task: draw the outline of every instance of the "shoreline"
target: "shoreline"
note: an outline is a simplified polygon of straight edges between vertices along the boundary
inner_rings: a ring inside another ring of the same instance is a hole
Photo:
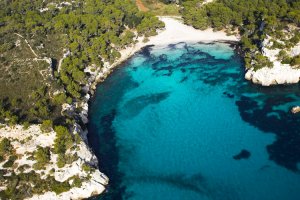
[[[87,67],[84,71],[89,74],[88,83],[82,88],[86,94],[82,100],[68,104],[63,105],[62,113],[66,112],[74,119],[80,119],[72,125],[71,131],[74,135],[78,133],[83,141],[79,144],[80,149],[75,152],[80,154],[77,160],[61,168],[57,168],[55,164],[49,165],[44,173],[49,175],[51,168],[56,168],[54,175],[58,181],[65,181],[73,175],[77,173],[84,177],[88,175],[79,168],[84,164],[88,163],[96,169],[91,175],[92,179],[84,182],[82,186],[72,188],[68,191],[57,194],[51,191],[40,194],[35,194],[28,199],[38,199],[42,198],[53,199],[79,199],[91,197],[99,195],[105,192],[109,183],[109,179],[100,171],[99,167],[101,164],[101,157],[97,158],[87,139],[88,129],[87,130],[88,118],[89,104],[96,90],[98,83],[103,82],[106,78],[115,68],[120,66],[138,52],[147,47],[152,46],[158,48],[162,48],[172,44],[185,43],[208,43],[223,42],[232,45],[239,41],[238,37],[232,36],[227,36],[224,31],[214,32],[210,29],[203,31],[195,29],[193,27],[183,24],[180,17],[170,17],[166,16],[158,18],[165,23],[165,29],[159,30],[157,35],[147,38],[148,41],[144,41],[144,37],[136,37],[136,43],[120,51],[121,57],[113,63],[104,63],[103,67],[99,69],[94,65]],[[42,133],[40,129],[40,125],[31,125],[28,130],[23,130],[23,126],[19,125],[14,128],[4,126],[6,137],[18,136],[15,132],[21,134],[30,135],[25,133],[29,132],[35,133],[34,139],[28,141],[27,150],[23,148],[20,142],[14,142],[14,145],[22,154],[28,151],[33,152],[38,144],[44,147],[53,146],[56,133],[52,129],[50,134]],[[56,163],[57,159],[57,154],[51,154],[51,163]],[[46,144],[38,142],[51,141]],[[29,160],[30,167],[34,162]],[[67,52],[60,61],[67,56]],[[41,136],[48,139],[39,139]],[[19,161],[24,163],[24,160]]]
[[[231,45],[239,42],[240,40],[239,36],[227,36],[224,31],[220,31],[214,32],[211,28],[203,31],[184,24],[181,17],[169,16],[159,16],[159,19],[165,23],[165,30],[159,30],[157,35],[149,37],[147,42],[143,42],[144,37],[137,37],[137,43],[124,49],[120,50],[121,56],[116,62],[110,64],[106,62],[104,66],[97,74],[95,79],[91,85],[91,94],[93,95],[96,89],[97,84],[104,81],[107,76],[112,72],[114,68],[120,65],[125,62],[135,54],[140,51],[145,47],[149,46],[162,47],[172,44],[183,42],[188,43],[205,43],[222,42],[227,43]]]
[[[227,36],[224,31],[213,32],[212,29],[204,30],[198,30],[190,26],[184,24],[180,17],[162,16],[158,18],[165,23],[165,30],[160,30],[156,36],[149,37],[147,42],[143,42],[144,37],[137,37],[137,43],[124,49],[120,51],[121,57],[115,62],[111,64],[105,63],[102,69],[90,74],[92,75],[89,80],[86,98],[81,102],[81,106],[84,110],[78,113],[85,125],[85,127],[81,134],[84,138],[88,147],[93,153],[95,155],[94,151],[88,142],[87,137],[88,131],[87,127],[88,121],[88,114],[90,101],[92,100],[96,91],[97,85],[104,81],[110,73],[112,73],[116,67],[121,67],[125,63],[133,56],[144,48],[151,46],[162,48],[172,44],[185,43],[202,43],[206,44],[218,42],[228,44],[236,50],[238,50],[239,37],[235,36]],[[107,184],[103,193],[96,194],[96,196],[100,195],[105,192],[109,183]],[[97,158],[99,163],[101,163],[101,158]],[[86,71],[91,72],[89,69]],[[99,165],[98,167],[100,172]]]
[[[220,43],[225,43],[230,45],[239,56],[242,53],[239,44],[240,40],[240,36],[229,36],[223,31],[219,31],[215,32],[211,29],[202,30],[198,30],[190,26],[184,24],[181,17],[167,16],[160,16],[159,19],[165,23],[165,29],[159,30],[156,36],[149,37],[147,42],[144,42],[144,37],[136,37],[136,43],[121,50],[120,51],[121,57],[113,63],[104,63],[104,65],[101,69],[97,69],[94,73],[90,69],[86,69],[86,72],[90,72],[91,76],[86,87],[86,95],[84,99],[76,105],[82,108],[82,112],[78,113],[81,118],[84,125],[82,130],[80,131],[83,138],[86,144],[88,149],[95,155],[94,151],[89,144],[87,139],[88,129],[87,130],[88,119],[89,105],[96,91],[97,85],[105,80],[109,74],[113,72],[116,67],[121,67],[125,63],[133,56],[144,48],[151,46],[158,48],[162,48],[167,46],[171,44],[186,43],[201,43],[206,44],[219,42]],[[108,185],[103,185],[105,190],[98,194],[94,194],[93,196],[97,196],[105,192],[109,186],[109,182]],[[101,158],[97,158],[98,163],[101,163]],[[100,172],[99,164],[98,165],[98,169]],[[245,68],[245,75],[247,71]]]

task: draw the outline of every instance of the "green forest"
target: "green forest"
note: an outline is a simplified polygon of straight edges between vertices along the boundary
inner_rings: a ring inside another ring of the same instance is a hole
[[[73,129],[75,121],[84,127],[79,115],[81,109],[80,103],[84,102],[84,97],[88,92],[85,87],[90,74],[84,71],[89,67],[96,71],[102,68],[105,63],[114,63],[120,56],[120,50],[135,43],[138,36],[150,37],[156,34],[156,30],[165,27],[153,14],[139,11],[133,0],[77,0],[73,1],[51,0],[20,0],[16,1],[4,0],[0,2],[0,71],[0,124],[2,129],[6,124],[12,127],[18,124],[22,124],[25,131],[31,124],[40,124],[41,131],[46,134],[53,130],[56,134],[53,147],[44,147],[38,146],[34,152],[27,152],[30,160],[35,161],[30,172],[25,172],[30,166],[25,164],[16,168],[18,166],[15,162],[18,157],[27,155],[17,155],[10,140],[5,137],[0,138],[0,162],[4,163],[0,171],[0,185],[6,184],[7,188],[0,192],[0,199],[23,199],[34,194],[42,194],[49,190],[59,194],[69,190],[73,187],[81,187],[81,182],[91,178],[91,174],[96,166],[84,164],[80,167],[89,175],[85,177],[74,176],[63,182],[56,181],[53,175],[54,167],[46,177],[42,179],[40,174],[33,170],[42,170],[49,164],[55,164],[59,169],[78,160],[78,156],[70,151],[78,148],[82,140],[78,133],[74,133]],[[63,107],[66,103],[75,107],[71,112],[63,112]],[[50,157],[53,153],[57,155],[56,163],[50,163]],[[27,141],[21,141],[22,145]],[[72,185],[68,182],[72,180]]]
[[[296,67],[300,67],[300,56],[290,57],[287,51],[300,42],[300,0],[218,0],[204,4],[204,0],[143,0],[139,2],[148,10],[143,12],[138,9],[136,0],[4,0],[0,0],[0,128],[7,126],[13,127],[20,123],[25,130],[33,124],[38,124],[43,133],[55,132],[56,136],[53,147],[38,146],[29,158],[36,161],[33,167],[36,171],[42,169],[50,162],[51,153],[57,155],[56,165],[60,168],[78,159],[77,154],[70,154],[70,149],[75,150],[82,140],[79,134],[73,134],[74,122],[86,128],[81,120],[82,102],[86,103],[87,84],[92,72],[98,71],[106,64],[112,64],[120,58],[120,51],[125,48],[136,43],[139,36],[144,37],[145,42],[148,37],[156,35],[158,30],[166,26],[154,15],[181,15],[185,23],[202,30],[212,27],[215,31],[222,30],[229,34],[238,34],[242,37],[240,44],[246,68],[252,68],[256,70],[266,66],[272,67],[272,63],[262,54],[262,43],[269,36],[272,40],[272,49],[281,49],[279,56],[281,62]],[[13,169],[18,156],[9,139],[0,137],[0,163],[5,162],[0,170],[0,181],[8,183],[7,189],[0,191],[0,199],[21,199],[49,191],[59,194],[73,187],[80,187],[82,180],[78,177],[71,177],[72,184],[67,180],[63,182],[57,182],[51,174],[45,180],[35,171],[23,172],[31,166],[24,165],[17,169],[21,172],[17,175]],[[88,165],[82,165],[84,171],[90,172],[95,169]],[[69,112],[62,109],[67,104],[72,105],[73,110]]]
[[[114,63],[120,56],[120,50],[134,43],[137,36],[151,36],[156,34],[156,30],[165,26],[151,12],[140,12],[133,0],[105,0],[101,1],[91,0],[84,1],[80,0],[70,2],[43,0],[33,1],[29,0],[13,1],[6,0],[0,2],[0,68],[4,73],[0,73],[0,122],[12,125],[19,123],[27,125],[33,123],[41,123],[45,120],[53,120],[54,124],[60,125],[73,121],[61,116],[61,105],[65,103],[71,103],[82,99],[86,93],[83,89],[90,74],[83,72],[89,66],[102,67],[104,62]],[[291,48],[300,41],[300,34],[298,30],[290,27],[298,27],[300,23],[300,1],[274,0],[275,1],[263,0],[248,1],[244,0],[219,0],[203,5],[203,0],[161,0],[162,5],[178,4],[180,11],[185,23],[199,29],[204,29],[211,27],[215,30],[225,30],[229,34],[240,34],[246,68],[254,67],[256,69],[266,66],[272,67],[272,63],[261,54],[261,43],[269,34],[274,40],[274,48],[281,48],[280,56],[283,63],[287,63],[295,66],[300,64],[300,56],[292,58],[288,56],[285,50]],[[286,38],[284,30],[292,32],[292,37]],[[69,55],[59,63],[65,51],[69,51]],[[51,70],[44,58],[51,58]],[[283,41],[284,45],[275,41],[277,39]],[[153,2],[147,6],[156,4]]]
[[[284,42],[285,46],[275,42],[274,40],[274,48],[289,49],[300,41],[300,35],[299,30],[293,30],[291,27],[300,25],[300,0],[271,0],[219,0],[203,5],[202,6],[203,0],[186,0],[182,2],[183,8],[181,12],[186,23],[198,29],[204,29],[211,27],[217,30],[226,30],[229,34],[237,31],[237,32],[241,34],[241,42],[245,59],[245,64],[247,68],[251,67],[253,62],[255,65],[255,70],[265,66],[271,66],[272,64],[260,53],[262,41],[269,35]],[[281,54],[284,56],[282,59],[284,63],[288,63],[294,65],[300,65],[300,60],[298,57],[292,58],[287,57],[283,49]],[[283,30],[294,31],[291,35],[293,36],[287,39]]]
[[[136,35],[152,36],[156,34],[156,29],[164,27],[163,23],[156,17],[149,13],[140,12],[132,0],[105,0],[101,1],[93,0],[80,0],[65,2],[61,1],[23,0],[14,1],[6,0],[0,2],[0,67],[3,72],[0,76],[1,87],[0,92],[0,122],[12,124],[21,123],[40,123],[44,120],[53,120],[55,125],[67,122],[60,115],[62,103],[71,103],[81,99],[86,93],[81,89],[87,83],[88,74],[83,71],[88,66],[94,65],[98,68],[102,67],[104,62],[113,62],[120,57],[119,50],[135,42]],[[51,59],[50,77],[40,72],[49,72],[49,65],[41,59],[46,57]],[[59,60],[63,57],[64,50],[70,51],[70,55],[63,61],[58,70]],[[30,45],[35,52],[31,53]],[[15,40],[19,40],[19,46]],[[58,94],[54,95],[55,90]]]

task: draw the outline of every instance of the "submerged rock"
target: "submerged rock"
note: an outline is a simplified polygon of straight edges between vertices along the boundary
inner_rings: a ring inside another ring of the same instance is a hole
[[[234,95],[230,93],[226,92],[223,92],[223,94],[227,96],[229,98],[234,98]]]
[[[251,153],[248,151],[244,149],[240,151],[240,153],[232,157],[236,160],[247,159],[251,156]]]

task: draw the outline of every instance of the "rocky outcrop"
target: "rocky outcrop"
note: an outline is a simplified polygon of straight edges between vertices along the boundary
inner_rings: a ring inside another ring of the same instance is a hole
[[[51,151],[50,162],[42,169],[33,168],[36,162],[32,157],[33,153],[36,151],[38,146],[53,148],[56,133],[52,131],[48,133],[43,133],[40,129],[40,125],[33,125],[24,131],[24,126],[18,125],[13,128],[3,125],[4,127],[0,129],[0,137],[9,139],[18,158],[14,162],[13,168],[7,170],[13,170],[16,174],[25,173],[29,173],[32,169],[36,173],[40,175],[41,179],[46,179],[50,176],[54,177],[56,181],[63,182],[67,181],[72,187],[71,187],[69,191],[58,194],[52,191],[47,191],[40,195],[35,194],[27,199],[59,199],[63,200],[68,199],[81,199],[88,198],[95,195],[100,194],[105,190],[105,187],[108,183],[108,178],[97,169],[98,163],[97,159],[93,153],[90,150],[84,141],[82,140],[73,145],[75,147],[70,149],[65,153],[71,155],[76,155],[75,159],[70,163],[67,163],[64,167],[60,168],[57,165],[57,155]],[[71,185],[74,177],[79,177],[81,181],[81,187]],[[83,133],[79,126],[78,128],[74,128],[73,135],[80,134],[77,132]],[[20,170],[22,166],[26,166],[25,170]],[[82,166],[90,166],[87,170]],[[0,166],[3,166],[4,162],[0,162]],[[32,185],[39,184],[33,182]],[[5,190],[5,185],[1,185]]]
[[[296,45],[291,49],[290,53],[292,55],[290,56],[295,56],[300,55],[300,43]]]
[[[262,54],[268,58],[273,64],[273,67],[264,67],[260,69],[256,70],[253,68],[248,69],[245,74],[245,79],[249,80],[256,84],[259,84],[263,86],[267,86],[281,84],[291,84],[298,83],[300,79],[300,68],[295,68],[288,64],[282,64],[280,59],[278,59],[278,55],[281,49],[271,49],[272,44],[271,37],[267,37],[262,44]],[[291,49],[289,53],[292,57],[300,54],[300,43]],[[282,41],[277,41],[280,43]]]
[[[256,71],[252,68],[247,71],[245,75],[245,78],[250,81],[251,81],[256,84],[261,84],[259,85],[267,86],[279,84],[290,84],[297,83],[299,82],[300,74],[300,69],[295,69],[290,66],[291,65],[283,64],[279,63],[281,62],[275,61],[277,62],[273,62],[273,67],[271,68],[265,67]]]
[[[291,111],[294,115],[295,114],[300,112],[300,106],[296,106],[292,108]]]
[[[204,0],[202,4],[203,5],[213,2],[215,0]]]
[[[222,32],[216,33],[211,30],[207,31],[199,31],[185,25],[175,19],[167,17],[159,18],[166,23],[166,30],[162,31],[159,36],[151,37],[148,42],[144,42],[144,37],[137,37],[136,43],[120,51],[121,55],[120,59],[113,64],[105,63],[103,67],[89,66],[83,71],[88,74],[88,80],[86,84],[83,88],[83,92],[86,94],[84,98],[78,102],[74,102],[71,104],[62,104],[62,116],[68,116],[74,119],[80,119],[84,124],[88,122],[88,102],[96,87],[97,83],[102,81],[112,72],[113,68],[127,59],[145,46],[150,45],[162,45],[184,41],[191,42],[197,42],[203,40],[212,41],[220,39],[237,40],[237,38],[232,36],[230,37]],[[74,135],[79,134],[83,140],[74,148],[70,149],[65,153],[79,156],[71,163],[67,163],[64,167],[60,168],[56,165],[58,158],[57,154],[51,154],[51,162],[47,165],[46,169],[35,171],[45,178],[49,175],[54,176],[56,181],[68,181],[72,186],[72,177],[77,176],[84,180],[80,187],[73,187],[68,191],[57,194],[52,191],[43,191],[43,194],[31,196],[31,199],[81,199],[90,197],[99,194],[103,192],[108,181],[108,178],[98,170],[98,160],[88,147],[87,142],[87,130],[83,130],[76,122],[73,127]],[[23,156],[27,153],[32,155],[38,146],[47,147],[52,147],[55,139],[55,131],[46,134],[41,132],[38,125],[30,126],[28,130],[23,130],[23,127],[18,125],[14,128],[4,127],[4,131],[0,130],[0,137],[14,137],[14,148],[18,149],[23,151],[18,153],[22,159],[17,160],[16,163],[28,164],[30,168],[27,170],[32,170],[35,161],[30,160],[28,156]],[[70,55],[70,51],[66,50],[62,58],[59,62],[58,71],[59,73],[63,59]],[[92,166],[94,170],[87,172],[81,168],[84,164]],[[6,188],[0,184],[0,190]]]

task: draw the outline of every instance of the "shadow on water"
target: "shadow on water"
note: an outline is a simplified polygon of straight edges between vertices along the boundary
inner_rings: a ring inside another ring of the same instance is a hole
[[[259,129],[265,133],[274,134],[276,135],[274,143],[266,146],[267,152],[269,155],[269,159],[273,161],[277,164],[285,168],[294,172],[299,172],[297,165],[300,161],[300,131],[299,127],[300,121],[300,115],[295,115],[286,110],[279,109],[276,107],[293,102],[296,106],[299,102],[300,86],[297,84],[286,86],[286,85],[266,87],[256,85],[244,80],[242,68],[238,73],[240,74],[239,79],[237,75],[231,74],[224,74],[229,78],[236,81],[235,85],[228,87],[228,91],[238,96],[238,99],[235,104],[238,108],[242,120]]]
[[[122,113],[125,113],[126,117],[134,117],[137,115],[144,109],[149,105],[153,104],[157,104],[166,99],[170,96],[170,92],[163,92],[159,93],[144,95],[139,96],[132,99],[131,99],[125,103],[122,109]]]
[[[131,181],[135,183],[139,183],[158,184],[165,184],[172,187],[176,187],[178,189],[182,190],[186,190],[194,192],[202,196],[205,195],[205,196],[209,196],[211,192],[208,188],[208,186],[204,177],[200,174],[195,174],[191,176],[187,176],[184,174],[171,174],[167,175],[163,174],[159,175],[149,173],[145,173],[145,175],[132,177],[128,177],[129,183]],[[132,196],[135,194],[131,194]]]
[[[263,131],[267,133],[271,133],[276,134],[276,140],[274,143],[267,146],[267,151],[269,155],[269,159],[274,161],[275,163],[295,172],[298,171],[297,165],[300,161],[300,131],[299,127],[300,121],[300,117],[289,112],[284,111],[275,109],[273,106],[286,103],[291,102],[292,98],[283,96],[277,97],[272,97],[266,98],[263,102],[260,102],[256,99],[244,96],[243,96],[235,103],[238,107],[241,116],[243,120],[258,128]],[[276,113],[276,115],[270,115],[270,113]]]
[[[169,77],[177,70],[185,75],[178,81],[182,83],[186,81],[190,78],[192,73],[196,75],[197,80],[202,82],[210,86],[222,85],[225,89],[222,95],[235,101],[241,117],[244,121],[266,133],[276,134],[276,141],[266,147],[270,159],[279,165],[295,172],[298,171],[297,165],[300,161],[300,128],[299,130],[300,119],[299,115],[295,115],[275,107],[276,106],[298,101],[300,96],[299,85],[295,86],[266,88],[254,85],[244,80],[244,70],[239,56],[235,55],[228,60],[222,59],[218,59],[204,52],[193,50],[193,48],[184,46],[187,50],[175,64],[168,61],[168,57],[164,55],[157,57],[151,54],[151,47],[144,48],[139,54],[148,58],[146,62],[151,61],[155,76],[162,76],[166,73]],[[124,175],[119,171],[120,147],[117,143],[117,138],[116,133],[113,127],[113,122],[118,111],[115,106],[109,113],[102,116],[98,124],[89,123],[89,142],[100,162],[100,170],[108,176],[110,180],[108,188],[104,196],[93,198],[102,200],[127,199],[133,194],[127,194],[125,186],[123,182]],[[148,174],[148,175],[129,177],[129,181],[138,182],[167,184],[182,189],[193,191],[202,195],[208,195],[209,191],[202,176],[186,177],[181,174],[166,175]],[[165,92],[152,95],[139,96],[128,101],[124,107],[130,110],[134,110],[132,117],[141,112],[146,105],[158,103],[169,97],[169,92]],[[232,69],[231,66],[239,66],[241,69]],[[169,47],[176,49],[176,45]],[[133,87],[137,87],[136,83]]]
[[[113,128],[113,121],[116,115],[116,110],[112,110],[112,112],[107,115],[102,117],[100,121],[100,126],[103,130],[101,135],[97,134],[97,130],[98,126],[94,125],[91,122],[89,125],[89,142],[93,149],[96,155],[99,160],[99,167],[100,171],[107,175],[109,178],[109,185],[105,194],[98,197],[91,198],[96,200],[110,200],[119,199],[121,200],[126,188],[122,184],[122,180],[123,174],[119,171],[118,167],[119,161],[119,151],[117,145],[116,133]]]
[[[200,50],[193,50],[193,48],[189,48],[190,50],[185,53],[183,53],[177,61],[168,61],[168,60],[167,56],[163,54],[163,55],[156,57],[158,58],[151,57],[152,60],[155,59],[155,62],[152,65],[152,69],[154,70],[154,74],[157,76],[165,75],[170,76],[175,72],[179,70],[183,73],[192,73],[197,72],[200,74],[204,73],[208,70],[216,69],[221,65],[223,66],[230,63],[230,61],[229,60],[221,59],[217,59],[213,56],[208,53],[204,52]],[[219,78],[217,82],[220,82],[220,79],[221,75],[215,78]],[[215,76],[218,74],[216,73],[211,74]],[[208,66],[212,69],[207,69]]]
[[[267,151],[269,155],[269,159],[273,161],[277,164],[285,168],[294,172],[299,172],[298,164],[300,161],[300,130],[299,126],[300,122],[300,115],[295,115],[288,111],[279,109],[276,107],[290,103],[299,104],[300,90],[300,85],[298,84],[286,86],[280,86],[264,87],[253,84],[244,80],[243,66],[239,65],[243,68],[236,71],[228,71],[228,66],[234,65],[238,62],[241,63],[240,57],[236,54],[228,61],[221,65],[217,62],[208,62],[203,59],[202,60],[208,67],[196,69],[199,79],[205,83],[212,86],[219,85],[224,85],[227,91],[223,93],[229,97],[233,97],[237,96],[236,107],[237,105],[241,117],[244,121],[266,133],[276,134],[276,139],[273,144],[266,146]],[[215,58],[207,56],[208,58],[213,59]],[[216,68],[213,66],[219,66]]]

